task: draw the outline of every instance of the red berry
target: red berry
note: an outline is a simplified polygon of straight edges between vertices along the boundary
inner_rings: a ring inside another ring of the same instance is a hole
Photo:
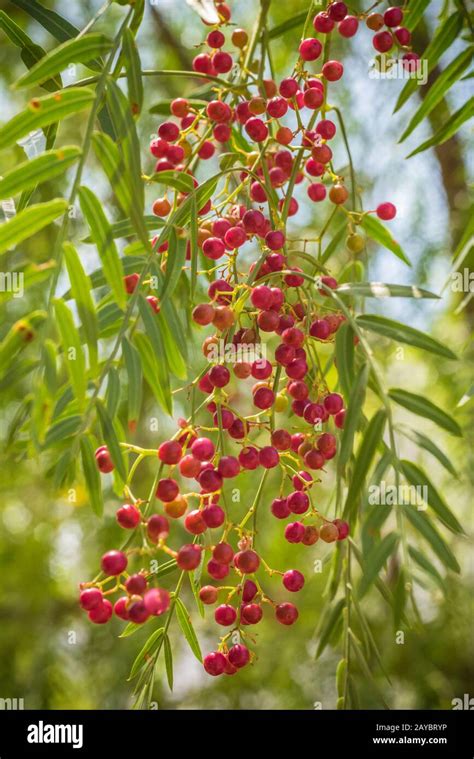
[[[291,603],[282,603],[277,606],[276,611],[276,619],[282,624],[287,625],[291,625],[297,620],[298,616],[298,611],[296,607]]]
[[[175,464],[179,461],[182,456],[182,448],[180,444],[176,441],[171,440],[163,442],[159,447],[158,452],[158,457],[164,464],[171,465]]]
[[[179,135],[179,127],[175,123],[171,122],[164,122],[159,126],[158,133],[159,137],[169,142],[174,142],[178,139]]]
[[[399,26],[403,19],[403,10],[399,7],[391,7],[386,10],[383,16],[384,22],[388,27],[395,27]]]
[[[231,647],[228,653],[228,658],[233,666],[239,668],[244,667],[248,663],[250,659],[250,655],[249,651],[246,646],[240,644],[236,644]]]
[[[126,504],[116,511],[116,517],[118,524],[122,527],[126,529],[133,529],[139,524],[140,520],[140,513],[138,509],[134,505]]]
[[[305,492],[296,490],[287,497],[287,504],[290,511],[296,514],[302,514],[306,512],[309,506],[309,497]]]
[[[147,583],[146,579],[143,574],[139,574],[131,575],[126,581],[125,585],[127,592],[131,595],[143,595],[143,594],[147,587]]]
[[[307,546],[315,544],[319,538],[319,530],[315,526],[309,525],[305,527],[304,536],[303,534],[302,543]]]
[[[146,608],[149,614],[155,616],[159,616],[169,610],[170,602],[170,596],[167,590],[159,588],[153,588],[146,592],[143,600]]]
[[[395,205],[389,202],[385,202],[377,206],[376,212],[378,217],[383,220],[387,221],[393,219],[396,215],[396,209]]]
[[[114,605],[113,610],[116,616],[128,622],[129,618],[128,608],[129,600],[130,599],[126,596],[120,598],[116,601]]]
[[[242,595],[242,599],[243,603],[250,603],[254,598],[257,595],[258,589],[254,581],[249,579],[246,579],[243,586]]]
[[[334,417],[335,425],[338,429],[342,429],[344,426],[345,417],[346,413],[345,409],[343,409],[337,413]]]
[[[212,652],[204,657],[203,662],[204,670],[209,674],[213,676],[218,676],[224,673],[226,666],[226,660],[223,654],[219,652]]]
[[[248,446],[242,449],[238,457],[240,463],[242,467],[249,470],[253,470],[257,468],[259,464],[259,454],[256,448]]]
[[[223,33],[219,30],[212,30],[208,35],[206,40],[208,45],[212,48],[220,48],[224,45],[225,41],[225,37]]]
[[[317,59],[321,54],[322,50],[322,46],[318,39],[312,38],[308,38],[303,40],[300,44],[299,48],[299,52],[301,57],[304,61],[313,61]]]
[[[189,104],[187,100],[183,98],[175,98],[170,105],[170,110],[172,114],[178,118],[183,118],[188,114],[189,110]]]
[[[103,473],[109,473],[114,470],[114,465],[107,447],[106,446],[102,446],[95,451],[95,456],[98,469]]]
[[[137,285],[140,279],[140,275],[137,273],[133,273],[124,277],[124,281],[125,289],[128,294],[132,294],[136,288]]]
[[[263,142],[268,136],[268,128],[264,122],[258,118],[254,117],[249,119],[248,119],[245,125],[245,129],[250,138],[256,142]]]
[[[390,32],[386,31],[380,31],[375,34],[372,41],[374,47],[378,52],[383,53],[388,52],[393,46],[393,38]]]
[[[222,508],[216,504],[212,504],[205,507],[202,511],[202,517],[207,527],[212,529],[219,527],[224,523],[225,519],[225,514]]]
[[[106,575],[113,576],[119,575],[126,569],[128,562],[126,555],[120,551],[112,550],[103,555],[101,561],[101,566],[102,570]]]
[[[298,543],[302,541],[305,531],[304,525],[300,522],[294,522],[287,525],[284,532],[286,540],[291,543]]]
[[[250,624],[257,624],[262,619],[263,615],[263,611],[260,605],[253,603],[249,603],[243,605],[241,609],[241,618],[245,623]]]
[[[215,452],[215,448],[213,443],[210,439],[205,437],[201,437],[196,439],[191,446],[191,451],[194,457],[200,461],[210,461],[214,456]]]
[[[326,190],[325,186],[321,183],[313,183],[308,186],[307,193],[310,199],[314,202],[319,202],[325,199],[326,195]]]
[[[261,449],[259,453],[259,461],[260,465],[267,469],[273,468],[277,466],[279,462],[279,456],[278,452],[275,447],[270,446],[266,446]]]
[[[333,520],[333,524],[337,527],[338,531],[338,536],[337,540],[343,540],[348,536],[349,532],[349,525],[347,522],[340,519]]]
[[[346,17],[347,13],[347,7],[345,3],[340,1],[336,1],[329,4],[327,11],[330,18],[335,21],[340,21]]]
[[[313,25],[317,32],[321,33],[326,34],[330,33],[333,29],[335,24],[328,14],[328,13],[323,11],[319,13],[314,17],[313,21]]]
[[[111,617],[113,612],[113,608],[111,603],[107,599],[103,599],[102,603],[92,609],[88,612],[88,616],[91,622],[98,624],[103,624],[108,622]]]
[[[300,590],[304,585],[305,579],[303,574],[297,570],[289,570],[284,573],[283,578],[283,584],[285,588],[291,592],[296,592]]]
[[[262,410],[270,409],[275,400],[275,396],[273,391],[267,387],[261,387],[256,390],[253,396],[253,401],[256,407]],[[260,463],[268,469],[277,464],[271,464],[268,466],[263,463],[261,456],[259,458]],[[266,454],[265,460],[270,460]]]
[[[230,379],[230,373],[226,366],[221,365],[213,366],[209,373],[209,377],[211,384],[215,387],[221,388],[225,386],[229,383]]]
[[[235,621],[237,617],[236,610],[231,605],[227,604],[222,604],[216,608],[215,613],[215,621],[219,624],[223,626],[231,626]]]
[[[97,607],[102,604],[103,598],[102,591],[97,588],[90,588],[83,590],[80,594],[80,605],[84,610],[89,611]]]
[[[340,395],[336,393],[332,393],[327,396],[324,400],[324,406],[330,415],[334,415],[338,413],[343,407],[343,399]]]
[[[346,38],[351,38],[357,33],[359,22],[356,16],[346,16],[338,25],[338,31],[340,35]]]
[[[404,27],[400,27],[394,30],[394,34],[400,44],[405,47],[409,45],[411,40],[411,34],[409,30]]]
[[[199,509],[195,509],[187,514],[184,520],[184,525],[186,530],[192,534],[195,535],[201,534],[206,531],[207,525],[203,518],[202,513]]]
[[[228,565],[220,564],[213,559],[210,559],[207,565],[207,571],[209,575],[213,578],[217,580],[221,580],[225,578],[229,573],[229,569]]]
[[[187,571],[191,571],[197,568],[200,564],[202,547],[196,544],[185,544],[179,549],[176,560],[180,569]]]
[[[218,595],[218,589],[211,585],[206,585],[201,588],[199,594],[200,599],[203,603],[207,605],[211,605],[215,603],[217,599]]]
[[[212,59],[212,62],[217,73],[226,73],[230,71],[233,65],[233,61],[232,57],[229,53],[221,51],[215,54]]]
[[[234,552],[232,546],[227,543],[219,543],[214,547],[212,555],[214,560],[220,564],[224,564],[226,565],[230,564],[234,557]]]
[[[316,88],[310,88],[304,91],[303,100],[305,106],[313,110],[317,110],[321,106],[324,101],[324,93],[320,89]]]
[[[167,519],[164,515],[154,514],[149,519],[147,525],[147,532],[152,542],[157,542],[162,539],[165,540],[169,533],[169,523]]]
[[[249,549],[235,553],[234,560],[235,567],[244,574],[252,574],[257,571],[260,564],[260,560],[257,553],[250,549]]]
[[[322,68],[322,74],[327,80],[332,82],[337,81],[342,77],[344,69],[343,68],[343,64],[338,61],[332,60],[325,63]]]
[[[278,96],[269,100],[266,107],[268,115],[273,118],[280,118],[284,116],[288,110],[288,106],[287,101],[283,98]]]

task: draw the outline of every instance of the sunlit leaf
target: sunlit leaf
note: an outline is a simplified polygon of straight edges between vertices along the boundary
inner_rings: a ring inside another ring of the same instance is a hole
[[[341,295],[346,294],[356,296],[380,298],[393,297],[399,297],[421,299],[421,298],[438,299],[440,296],[413,285],[404,285],[390,284],[379,282],[353,282],[341,284],[335,291]]]
[[[82,466],[83,471],[92,510],[100,518],[103,514],[103,500],[100,476],[95,458],[93,446],[88,436],[82,436],[80,442]]]
[[[63,174],[70,165],[77,161],[81,154],[80,148],[73,146],[69,146],[59,149],[48,151],[28,161],[22,163],[4,174],[0,181],[0,199],[9,198],[25,190],[30,189],[43,182],[49,181]]]
[[[81,342],[80,336],[73,319],[72,313],[62,300],[55,300],[56,323],[61,339],[65,364],[76,396],[82,408],[84,404],[87,383],[85,360]]]
[[[460,573],[460,567],[452,551],[436,529],[426,514],[409,505],[404,507],[404,513],[415,528],[429,544],[434,552],[445,566],[457,573]]]
[[[65,260],[71,285],[72,294],[77,306],[78,312],[80,317],[89,351],[89,355],[91,366],[95,367],[97,363],[97,353],[98,325],[96,312],[93,300],[91,296],[91,285],[90,280],[83,269],[81,261],[76,249],[71,243],[64,243],[63,247]]]
[[[363,574],[358,587],[358,592],[359,598],[362,598],[368,590],[375,579],[379,574],[388,559],[395,551],[399,541],[399,537],[397,533],[393,532],[384,537],[381,542],[376,544],[365,560],[365,565]]]
[[[197,637],[195,632],[188,612],[181,599],[177,597],[175,600],[177,619],[183,633],[195,657],[201,662],[202,660],[202,655]]]
[[[399,388],[389,389],[389,394],[390,398],[413,413],[429,419],[439,426],[454,435],[461,437],[462,433],[461,429],[456,421],[448,414],[426,398]]]
[[[401,460],[401,469],[404,476],[409,483],[417,488],[426,493],[426,502],[433,510],[444,524],[451,530],[456,533],[461,534],[464,532],[462,527],[457,518],[449,508],[431,481],[423,470],[413,462]]]
[[[108,448],[110,455],[119,475],[124,482],[126,479],[126,470],[122,453],[120,446],[118,437],[111,418],[102,400],[96,398],[96,406],[104,440]]]
[[[367,215],[363,217],[361,224],[362,227],[370,238],[384,247],[393,253],[401,260],[409,266],[411,266],[411,264],[398,242],[392,237],[388,229],[377,219],[370,215]]]
[[[141,62],[137,46],[132,31],[128,28],[126,28],[122,37],[123,51],[127,76],[128,90],[129,99],[133,115],[138,116],[142,110],[143,104],[143,85],[141,71]]]
[[[39,203],[28,207],[16,215],[10,220],[0,225],[0,254],[9,250],[22,241],[31,237],[39,231],[50,224],[56,219],[64,214],[68,208],[68,204],[66,200],[58,198],[54,200],[43,203]]]
[[[431,147],[443,144],[454,135],[457,134],[461,126],[468,120],[474,117],[474,97],[472,97],[457,111],[452,115],[434,135],[409,154],[408,157],[411,157]]]
[[[395,341],[408,344],[414,346],[443,357],[444,358],[457,360],[457,356],[448,347],[426,334],[414,328],[380,315],[365,314],[357,317],[357,324],[364,329],[377,333]]]

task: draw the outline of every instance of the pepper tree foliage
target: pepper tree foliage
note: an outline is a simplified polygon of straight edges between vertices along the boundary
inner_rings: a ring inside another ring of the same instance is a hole
[[[373,45],[383,57],[394,28],[374,8],[332,19],[311,1],[306,11],[271,29],[268,19],[270,0],[263,0],[251,31],[236,30],[225,3],[190,3],[202,16],[209,45],[199,52],[192,71],[143,71],[135,38],[144,18],[144,0],[128,4],[112,39],[93,29],[112,4],[105,4],[83,31],[36,1],[11,3],[25,11],[60,43],[47,53],[1,10],[0,26],[28,68],[14,87],[35,92],[22,110],[0,128],[0,150],[12,149],[37,129],[45,132],[45,152],[23,160],[0,179],[0,200],[15,200],[16,212],[0,226],[0,252],[29,288],[46,288],[46,307],[7,325],[0,346],[2,386],[25,380],[30,388],[9,426],[9,443],[18,453],[38,459],[58,489],[84,482],[92,510],[102,518],[104,490],[111,487],[118,504],[117,521],[130,532],[102,558],[102,572],[82,585],[81,602],[93,622],[106,622],[114,612],[129,622],[122,635],[131,635],[144,623],[151,632],[131,667],[137,707],[151,702],[158,658],[164,655],[169,685],[173,687],[173,631],[180,629],[198,660],[204,659],[185,600],[189,585],[198,613],[217,601],[216,619],[227,631],[203,663],[209,674],[231,674],[257,656],[253,628],[264,610],[286,626],[298,622],[292,597],[305,580],[299,571],[270,567],[258,550],[258,510],[271,508],[278,518],[275,540],[289,540],[322,560],[327,572],[326,607],[317,632],[317,656],[331,643],[342,650],[336,676],[339,709],[356,705],[356,671],[372,681],[371,667],[384,667],[362,605],[366,594],[380,594],[400,625],[419,620],[413,586],[443,582],[439,571],[460,572],[448,533],[462,534],[461,525],[423,469],[398,455],[400,434],[406,434],[452,474],[452,464],[435,442],[416,431],[416,414],[458,437],[463,433],[452,415],[407,388],[387,388],[376,359],[377,335],[435,354],[443,363],[457,359],[452,350],[425,333],[388,318],[364,313],[366,299],[439,297],[413,285],[366,282],[364,259],[368,239],[408,264],[408,258],[383,221],[394,217],[395,207],[384,201],[375,212],[364,208],[342,113],[337,104],[337,84],[344,67],[330,56],[333,35],[353,36],[362,22],[382,37]],[[427,51],[416,51],[432,71],[444,51],[463,33],[464,48],[431,86],[407,125],[402,140],[414,131],[467,70],[472,60],[471,23],[462,2],[445,6]],[[158,453],[139,444],[145,385],[163,414],[173,418],[173,398],[179,391],[188,409],[187,419],[178,419],[171,440],[161,442],[150,492],[141,494],[140,465]],[[182,77],[188,97],[165,104],[169,116],[150,147],[159,164],[143,150],[137,131],[144,107],[143,77]],[[367,506],[367,488],[391,471],[399,484],[427,486],[427,511],[411,506]],[[286,80],[274,84],[271,52],[273,40],[299,25],[304,43],[290,55]],[[415,0],[404,7],[403,34],[392,37],[391,52],[413,62],[409,41],[430,0]],[[300,183],[323,211],[310,240],[299,237],[297,191]],[[115,221],[85,179],[88,166],[98,164],[120,211]],[[38,266],[25,260],[21,246],[47,226],[53,243],[49,259]],[[429,140],[420,145],[416,153],[448,140],[473,113],[472,98]],[[249,343],[264,347],[267,358],[250,363],[211,352]],[[65,174],[72,177],[68,196],[37,202],[38,188]],[[86,123],[78,145],[62,145],[61,122],[80,114]],[[198,367],[188,366],[188,329],[203,331],[203,359]],[[252,504],[234,503],[235,476],[254,483]],[[88,68],[88,77],[65,87],[60,74],[71,62]],[[325,504],[318,495],[318,484],[333,468],[337,485]],[[400,429],[393,420],[397,405],[413,413],[413,429]],[[83,235],[72,240],[71,212],[79,204],[83,222]],[[86,273],[84,243],[94,247],[101,266]],[[156,184],[164,194],[148,208],[144,188]],[[418,86],[409,79],[395,107],[403,107]],[[453,257],[459,260],[473,231],[467,228]],[[210,177],[202,165],[216,152],[219,166]],[[345,265],[335,272],[332,262],[345,243]]]

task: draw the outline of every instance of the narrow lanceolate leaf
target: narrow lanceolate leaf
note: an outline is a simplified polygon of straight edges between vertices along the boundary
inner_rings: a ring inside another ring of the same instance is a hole
[[[134,116],[138,116],[142,110],[143,102],[143,85],[141,71],[141,62],[137,46],[132,31],[127,27],[124,31],[122,40],[128,88],[128,92],[131,109]]]
[[[456,421],[448,414],[440,409],[429,400],[419,395],[397,388],[389,389],[389,394],[390,398],[413,413],[429,419],[442,428],[454,435],[461,437],[462,433],[461,429]]]
[[[409,266],[411,266],[411,263],[407,257],[399,244],[392,236],[388,229],[377,219],[370,215],[367,215],[363,217],[361,224],[362,227],[370,238],[384,247],[393,253],[401,260]]]
[[[168,240],[169,244],[168,247],[166,263],[166,270],[160,294],[160,304],[163,305],[163,302],[173,294],[184,266],[186,259],[186,246],[177,239],[176,231],[173,229],[170,234]]]
[[[10,220],[0,225],[0,254],[11,249],[16,245],[26,239],[29,238],[61,216],[65,213],[68,207],[67,201],[63,199],[58,199],[33,205],[26,208],[15,216]]]
[[[71,291],[76,304],[83,328],[85,337],[89,350],[89,356],[91,367],[95,367],[97,363],[97,351],[98,329],[97,315],[91,293],[91,283],[88,276],[83,269],[81,261],[76,249],[71,243],[66,242],[63,246],[66,265],[71,285]]]
[[[48,151],[35,158],[24,162],[5,174],[0,180],[0,200],[12,197],[20,192],[34,188],[38,184],[48,181],[64,173],[68,167],[74,163],[81,156],[81,149],[75,146],[68,146],[60,149]]]
[[[44,444],[44,448],[46,449],[55,444],[63,441],[75,435],[80,428],[82,417],[79,415],[76,414],[66,417],[54,423],[49,429],[45,437]]]
[[[441,356],[444,358],[456,360],[457,356],[446,346],[428,335],[412,327],[379,315],[360,315],[356,320],[359,326],[366,329],[389,338],[397,342],[405,343],[422,349]]]
[[[132,202],[131,213],[134,219],[142,217],[144,210],[144,187],[141,169],[141,150],[135,123],[129,102],[120,88],[112,78],[108,83],[106,95],[108,108],[117,134],[120,153],[126,172],[126,178],[131,187],[132,193]]]
[[[56,267],[56,261],[49,260],[39,264],[33,263],[29,264],[23,269],[11,274],[12,287],[4,291],[0,291],[0,304],[15,298],[19,298],[20,288],[26,291],[47,281]],[[8,278],[9,274],[7,273],[4,275]]]
[[[455,12],[444,21],[437,29],[428,46],[421,56],[424,64],[428,66],[428,71],[431,71],[436,64],[440,57],[452,44],[459,34],[463,25],[463,13]],[[416,90],[420,81],[418,77],[413,77],[408,80],[400,94],[393,112],[397,112],[407,101]]]
[[[375,545],[365,560],[365,565],[362,577],[358,587],[358,592],[359,598],[362,598],[368,590],[373,582],[379,574],[388,559],[395,551],[398,545],[399,537],[397,533],[393,532],[384,537],[383,540]]]
[[[421,299],[421,298],[438,299],[440,296],[418,287],[414,285],[404,285],[390,284],[378,282],[354,282],[341,284],[335,292],[341,295],[346,294],[356,296],[381,298],[392,297],[397,297]]]
[[[444,525],[456,533],[461,534],[464,532],[462,527],[457,518],[449,508],[431,481],[423,470],[415,464],[406,460],[401,460],[401,467],[404,476],[409,483],[417,488],[418,492],[422,494],[424,499],[437,515]]]
[[[447,471],[455,477],[458,478],[458,473],[447,455],[428,437],[419,431],[403,428],[403,433],[419,446],[435,457]]]
[[[36,0],[11,0],[13,4],[25,11],[33,18],[41,24],[55,39],[62,42],[72,37],[76,37],[81,31],[57,13],[44,7]]]
[[[202,661],[202,655],[197,637],[193,627],[191,621],[188,611],[179,597],[175,597],[175,601],[177,618],[182,631],[193,653],[200,662]]]
[[[157,316],[157,322],[161,335],[167,362],[170,370],[178,379],[185,380],[188,372],[186,363],[184,360],[180,346],[175,338],[173,331],[173,326],[169,324],[161,311]]]
[[[180,192],[189,193],[193,190],[194,186],[193,179],[188,175],[176,171],[169,170],[156,173],[151,176],[150,180],[156,183],[164,185],[168,187],[172,187]]]
[[[84,186],[79,189],[79,199],[82,210],[90,228],[92,237],[95,243],[103,265],[104,274],[118,304],[121,308],[125,308],[126,302],[126,296],[123,279],[123,270],[117,249],[113,239],[109,223],[99,200],[89,188]]]
[[[411,0],[408,4],[408,12],[406,15],[406,24],[404,18],[404,24],[410,31],[414,30],[419,22],[422,18],[425,10],[431,1],[432,0]]]
[[[284,22],[276,26],[269,30],[268,35],[269,39],[274,39],[299,26],[304,23],[307,16],[307,11],[305,10],[289,18]]]
[[[386,412],[382,409],[375,413],[365,430],[363,438],[358,449],[344,509],[344,514],[350,514],[357,506],[357,502],[360,496],[376,450],[382,438],[386,420]]]
[[[106,407],[111,419],[116,417],[120,400],[120,384],[119,373],[115,367],[111,367],[109,370],[107,379],[106,402]]]
[[[455,112],[441,128],[430,138],[409,154],[407,157],[411,157],[434,146],[443,144],[445,142],[458,132],[460,128],[465,122],[474,117],[474,97],[471,97],[459,110]]]
[[[123,457],[118,438],[111,418],[102,400],[96,399],[96,406],[104,440],[109,450],[113,462],[122,480],[126,481],[126,471]]]
[[[36,330],[43,324],[47,317],[46,311],[36,311],[23,318],[15,322],[0,343],[0,375],[11,368],[13,358],[21,351],[25,349],[36,335]]]
[[[336,336],[336,360],[339,380],[343,394],[347,397],[350,393],[354,377],[354,333],[350,324],[345,321],[338,330]]]
[[[72,313],[63,301],[56,299],[55,304],[56,321],[61,340],[63,350],[63,354],[67,369],[75,395],[78,400],[81,407],[83,407],[86,393],[87,383],[85,360],[80,336],[73,319]]]
[[[164,644],[164,649],[165,665],[168,683],[170,690],[173,690],[173,660],[171,647],[169,638],[167,634],[165,634],[163,642]]]
[[[323,652],[329,641],[336,626],[341,621],[342,609],[344,608],[345,602],[344,598],[340,598],[335,604],[329,614],[326,614],[322,620],[322,625],[319,632],[319,639],[315,658],[318,658]]]
[[[421,104],[410,121],[407,127],[400,138],[399,142],[403,142],[444,97],[453,84],[458,81],[472,60],[474,51],[474,47],[469,47],[460,53],[440,74],[423,99]]]
[[[421,512],[412,506],[404,506],[404,513],[412,524],[415,529],[429,544],[434,552],[445,566],[458,573],[460,572],[460,567],[453,553],[443,538],[436,529],[427,515],[423,512]]]
[[[103,513],[103,502],[101,482],[100,477],[95,458],[93,446],[89,437],[83,436],[80,441],[81,457],[83,472],[91,507],[94,512],[98,517],[102,517]]]
[[[70,63],[85,63],[110,51],[113,43],[103,35],[98,33],[93,33],[74,39],[70,39],[51,51],[28,71],[15,82],[14,87],[19,88],[40,84],[64,70]]]
[[[354,383],[352,391],[348,403],[338,460],[340,471],[343,472],[352,452],[354,437],[359,425],[360,417],[364,402],[369,372],[369,364],[363,364],[359,371]]]
[[[58,92],[54,94],[30,100],[27,108],[15,116],[0,128],[0,150],[12,145],[30,132],[64,119],[83,110],[91,105],[95,97],[95,93],[90,89],[83,87],[77,87]]]
[[[172,398],[169,383],[169,377],[167,365],[162,356],[161,358],[156,357],[149,339],[144,333],[136,332],[133,338],[133,342],[139,353],[145,378],[154,396],[159,404],[167,414],[172,415]]]
[[[134,346],[124,337],[122,341],[122,349],[128,380],[128,390],[127,394],[128,408],[128,420],[129,428],[133,431],[135,428],[140,415],[141,404],[142,400],[142,372],[139,354]]]
[[[420,567],[434,580],[443,592],[445,591],[445,584],[442,577],[437,570],[424,554],[419,551],[412,546],[409,546],[408,550],[409,554]]]
[[[29,69],[46,54],[45,50],[34,42],[6,13],[0,10],[0,27],[7,35],[13,44],[15,44],[21,51],[20,55],[26,67]],[[60,77],[56,77],[56,79],[47,81],[42,84],[43,88],[49,91],[55,91],[62,88],[62,82]]]
[[[146,641],[133,663],[128,680],[133,679],[143,665],[147,662],[148,658],[160,642],[164,633],[164,628],[162,627],[153,632]],[[120,637],[124,637],[123,632]]]

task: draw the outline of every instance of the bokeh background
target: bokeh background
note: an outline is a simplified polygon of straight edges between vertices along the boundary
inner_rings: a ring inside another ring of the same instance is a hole
[[[131,704],[131,685],[125,681],[134,658],[151,628],[124,639],[117,638],[124,624],[115,620],[104,628],[90,625],[76,604],[78,583],[95,575],[102,552],[118,544],[121,534],[113,516],[119,500],[108,488],[104,520],[99,521],[92,513],[80,484],[72,504],[66,492],[57,493],[45,473],[52,460],[29,458],[8,440],[9,426],[26,392],[26,384],[2,385],[0,426],[3,450],[0,471],[0,698],[24,698],[26,708],[128,708]],[[464,526],[468,537],[455,539],[444,531],[461,565],[461,576],[445,576],[445,590],[428,581],[415,589],[424,624],[405,630],[405,645],[397,645],[390,609],[373,593],[365,598],[364,607],[393,684],[389,686],[374,662],[373,673],[388,703],[395,708],[451,708],[451,700],[471,691],[474,671],[472,543],[473,463],[472,336],[474,302],[457,311],[462,297],[447,287],[440,301],[388,300],[367,304],[370,309],[427,330],[458,353],[462,360],[452,363],[405,346],[401,360],[393,343],[371,338],[389,385],[424,394],[454,414],[466,433],[460,440],[397,408],[396,419],[424,431],[449,455],[459,473],[458,480],[401,436],[401,454],[425,467]],[[391,114],[403,82],[372,79],[368,74],[372,51],[370,33],[364,27],[354,40],[338,42],[333,54],[343,56],[345,75],[331,96],[344,113],[357,176],[367,209],[386,199],[396,203],[399,212],[390,227],[413,263],[411,269],[382,248],[369,247],[367,279],[420,285],[438,293],[450,277],[452,253],[470,215],[468,190],[473,178],[472,123],[441,149],[427,151],[406,161],[405,156],[431,134],[431,129],[472,94],[472,79],[458,84],[441,107],[402,145],[396,144],[416,105],[417,95],[396,115]],[[259,516],[259,540],[271,566],[301,568],[309,578],[299,600],[300,620],[291,630],[266,620],[256,628],[258,662],[234,678],[212,679],[205,675],[173,623],[171,631],[175,664],[175,688],[169,692],[163,669],[157,671],[155,699],[160,709],[291,709],[334,708],[336,700],[334,671],[341,652],[330,648],[316,661],[316,629],[321,622],[327,573],[312,572],[313,560],[328,557],[334,547],[320,544],[303,552],[281,539],[281,525],[269,516],[268,497]],[[205,32],[200,20],[184,0],[160,0],[149,6],[137,40],[144,69],[186,68]],[[183,79],[145,78],[145,112],[140,122],[145,170],[152,169],[146,146],[160,119],[146,111],[162,100],[191,93],[193,87]],[[0,98],[2,122],[20,109],[25,98],[8,87],[25,70],[16,50],[0,32]],[[154,447],[172,428],[148,396],[135,440],[144,447]],[[99,0],[45,2],[81,29],[99,8]],[[294,57],[300,31],[297,27],[275,40],[273,48],[275,68],[282,77]],[[22,298],[1,306],[4,325],[45,303],[41,286]],[[56,43],[41,27],[8,1],[0,4],[37,42],[49,50]],[[203,651],[213,650],[218,632],[210,611],[204,621],[193,609],[193,618]],[[102,175],[91,165],[84,179],[103,199],[110,217],[118,214]],[[308,6],[305,0],[271,3],[270,27]],[[253,27],[257,3],[233,0],[233,17],[238,26]],[[40,262],[49,258],[49,228],[24,246],[31,259]],[[202,367],[201,335],[191,327],[188,335],[191,378]],[[372,686],[361,674],[357,680],[361,708],[381,708]],[[297,223],[308,231],[318,226],[321,212],[307,205],[300,190],[302,210]],[[437,23],[438,3],[431,3],[418,36],[422,49]],[[82,116],[64,123],[59,142],[73,144],[84,125]],[[112,34],[125,12],[119,6],[111,8],[96,27]],[[239,480],[242,512],[253,497],[252,477]],[[145,498],[155,471],[143,465],[140,493]],[[331,473],[321,487],[321,504],[328,500],[336,484]],[[88,272],[98,266],[91,248],[80,249]],[[330,267],[336,274],[346,256],[343,247]],[[443,68],[458,51],[457,42],[439,62]],[[19,154],[2,158],[1,173],[19,158]],[[159,417],[159,432],[150,432],[149,418]],[[81,236],[80,218],[71,225]],[[80,68],[63,78],[83,76]],[[344,163],[343,146],[339,141],[340,164]],[[191,595],[184,595],[189,609],[194,603]],[[60,280],[58,293],[65,291],[67,282]],[[184,414],[177,401],[174,417]],[[59,191],[67,192],[67,177]]]

